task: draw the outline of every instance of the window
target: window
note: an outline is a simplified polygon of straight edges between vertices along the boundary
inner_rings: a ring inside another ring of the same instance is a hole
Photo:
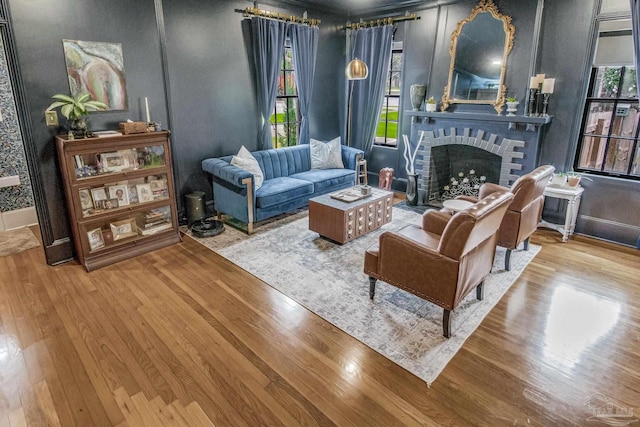
[[[615,176],[640,180],[640,157],[639,132],[640,106],[638,102],[638,90],[636,80],[636,71],[633,65],[633,45],[631,31],[631,23],[629,19],[615,19],[600,21],[595,58],[591,73],[586,101],[583,112],[579,144],[574,164],[575,169],[579,171],[587,171],[597,174]]]
[[[287,38],[280,68],[278,87],[274,114],[270,118],[273,146],[278,148],[296,145],[299,132],[300,120],[298,113],[298,98],[295,80],[295,73],[293,65],[293,53],[290,42]]]
[[[377,127],[375,140],[374,144],[385,146],[397,146],[398,136],[399,113],[401,86],[401,75],[403,55],[403,41],[395,41],[392,45],[392,51],[391,62],[385,90],[382,110],[380,119]]]

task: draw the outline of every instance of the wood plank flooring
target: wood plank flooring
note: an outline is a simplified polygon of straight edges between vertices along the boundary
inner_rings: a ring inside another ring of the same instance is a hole
[[[640,416],[640,251],[581,237],[562,243],[558,232],[541,229],[531,241],[542,246],[541,252],[468,340],[430,388],[419,379],[188,237],[182,243],[89,273],[74,262],[54,267],[46,265],[41,247],[0,258],[0,427],[11,426],[315,426],[475,425],[498,426],[604,425],[588,421],[601,402],[632,410]]]

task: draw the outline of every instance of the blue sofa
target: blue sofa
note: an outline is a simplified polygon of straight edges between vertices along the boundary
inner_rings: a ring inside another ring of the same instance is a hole
[[[262,186],[256,191],[253,175],[247,171],[230,164],[233,155],[206,159],[202,163],[202,170],[212,175],[214,207],[220,217],[224,213],[246,224],[248,234],[253,233],[253,223],[308,205],[309,198],[354,186],[356,178],[356,162],[363,157],[364,151],[342,145],[341,150],[344,169],[311,169],[310,144],[302,144],[296,146],[252,152],[265,176]]]

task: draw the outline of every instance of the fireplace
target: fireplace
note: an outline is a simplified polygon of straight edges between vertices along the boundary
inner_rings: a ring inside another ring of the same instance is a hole
[[[419,203],[440,206],[443,199],[454,197],[457,192],[445,191],[447,185],[451,191],[452,182],[461,185],[462,180],[475,181],[477,188],[486,181],[509,187],[521,174],[529,172],[537,167],[537,155],[543,126],[551,122],[551,118],[539,118],[520,116],[514,118],[489,114],[455,113],[432,113],[411,111],[406,114],[413,116],[411,131],[411,138],[414,143],[420,142],[415,168],[420,177],[418,183]]]

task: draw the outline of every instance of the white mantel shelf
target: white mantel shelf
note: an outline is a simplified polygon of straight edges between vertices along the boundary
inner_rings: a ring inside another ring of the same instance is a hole
[[[500,122],[507,123],[510,129],[515,129],[518,124],[525,124],[527,131],[535,131],[537,126],[545,125],[552,122],[554,116],[538,117],[520,115],[512,116],[482,113],[473,113],[431,112],[410,110],[406,110],[404,114],[417,118],[433,119],[454,120],[493,122]]]

